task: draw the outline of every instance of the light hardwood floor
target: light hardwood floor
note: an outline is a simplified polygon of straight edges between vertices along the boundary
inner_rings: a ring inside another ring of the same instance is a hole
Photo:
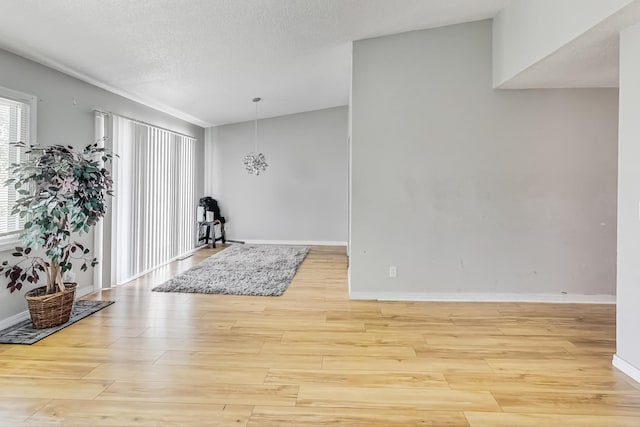
[[[610,366],[615,347],[615,307],[611,305],[571,305],[491,303],[425,303],[350,301],[347,296],[345,248],[313,248],[283,297],[253,297],[149,292],[152,287],[217,251],[210,248],[131,283],[88,298],[116,300],[114,305],[32,346],[0,345],[0,426],[62,425],[67,426],[370,426],[437,426],[508,427],[526,426],[599,427],[640,427],[640,388]]]

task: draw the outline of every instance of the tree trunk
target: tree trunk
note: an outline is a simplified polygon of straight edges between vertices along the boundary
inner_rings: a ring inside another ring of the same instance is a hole
[[[60,265],[56,262],[52,262],[48,269],[47,280],[46,294],[52,294],[58,292],[58,291],[63,292],[65,288],[62,278]]]

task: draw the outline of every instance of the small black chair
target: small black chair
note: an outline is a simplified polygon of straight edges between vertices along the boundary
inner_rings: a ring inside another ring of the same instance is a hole
[[[216,241],[221,241],[223,244],[226,243],[225,222],[225,218],[220,215],[220,210],[217,201],[210,197],[204,197],[199,200],[199,206],[204,207],[204,212],[203,217],[198,219],[198,244],[204,241],[204,244],[209,244],[210,241],[214,249],[216,246]],[[216,238],[216,225],[219,225],[220,229],[220,236]],[[213,219],[208,221],[207,215],[210,211],[213,215]]]

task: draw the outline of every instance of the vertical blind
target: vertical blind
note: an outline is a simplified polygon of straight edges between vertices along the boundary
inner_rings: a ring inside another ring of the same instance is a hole
[[[114,163],[114,189],[113,218],[115,267],[115,281],[120,284],[149,271],[186,253],[194,247],[196,212],[195,174],[196,162],[196,139],[116,116],[112,116],[112,129],[113,151],[119,156]]]
[[[14,215],[10,215],[11,210],[18,196],[12,185],[8,187],[3,184],[9,177],[9,168],[12,163],[19,162],[22,154],[20,149],[11,144],[22,141],[29,145],[30,108],[28,104],[0,97],[0,236],[16,233],[23,229],[24,219]]]

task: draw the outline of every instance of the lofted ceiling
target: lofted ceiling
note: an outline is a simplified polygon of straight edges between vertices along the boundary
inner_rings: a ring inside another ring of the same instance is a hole
[[[628,27],[640,22],[640,1],[636,0],[591,28],[568,43],[503,84],[500,88],[558,88],[619,87],[619,35],[622,30]]]
[[[351,41],[366,38],[489,18],[494,16],[509,0],[78,0],[0,0],[0,47],[204,127],[253,119],[252,97],[261,96],[260,117],[270,117],[348,104],[351,63]]]

